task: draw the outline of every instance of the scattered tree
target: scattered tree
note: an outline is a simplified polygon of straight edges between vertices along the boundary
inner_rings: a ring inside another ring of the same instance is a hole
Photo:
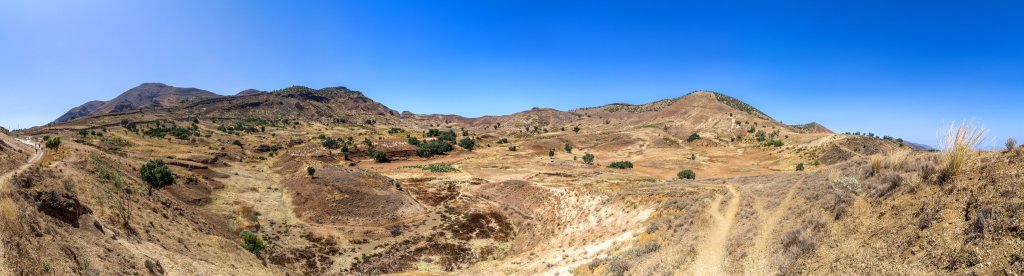
[[[175,180],[173,175],[170,170],[162,160],[156,159],[149,161],[140,168],[140,178],[148,184],[148,193],[151,197],[153,189],[159,189],[174,184]]]
[[[571,153],[573,148],[573,146],[572,145],[567,143],[566,145],[565,143],[564,149],[567,153]]]
[[[313,177],[316,171],[315,167],[309,166],[306,168],[307,175],[310,175],[308,176]]]
[[[574,132],[578,134],[580,130],[580,127],[579,126],[575,126],[573,129]]]
[[[467,150],[471,151],[475,148],[476,144],[474,140],[468,137],[464,137],[466,138],[462,138],[459,142],[459,146]]]
[[[415,137],[409,136],[408,138],[408,142],[410,145],[417,146],[418,146],[422,143]]]
[[[588,165],[593,164],[594,159],[595,157],[594,155],[589,153],[585,153],[583,156],[583,162]]]

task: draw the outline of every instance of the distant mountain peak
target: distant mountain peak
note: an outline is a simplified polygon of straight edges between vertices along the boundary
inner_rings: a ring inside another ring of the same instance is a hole
[[[217,94],[204,90],[193,88],[181,88],[159,83],[153,82],[149,83],[143,83],[124,92],[117,97],[109,101],[91,101],[72,109],[53,122],[56,123],[66,122],[82,117],[124,112],[146,108],[169,107],[178,106],[203,99],[221,97]]]

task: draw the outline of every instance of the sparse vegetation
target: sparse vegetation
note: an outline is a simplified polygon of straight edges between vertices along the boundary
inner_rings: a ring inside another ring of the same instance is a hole
[[[438,163],[436,164],[431,164],[424,166],[419,165],[413,166],[405,166],[408,168],[414,168],[426,170],[434,173],[438,173],[455,172],[459,170],[450,163]]]
[[[594,159],[595,157],[594,155],[589,153],[585,153],[582,158],[584,163],[589,165],[593,164]]]
[[[564,149],[566,152],[567,153],[572,153],[573,147],[572,145],[567,143],[566,145],[565,143]]]
[[[1005,141],[1005,148],[1007,152],[1013,151],[1017,146],[1017,142],[1014,138],[1010,137]]]

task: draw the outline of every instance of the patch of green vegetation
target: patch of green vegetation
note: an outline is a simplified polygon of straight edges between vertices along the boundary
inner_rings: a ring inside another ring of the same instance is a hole
[[[259,256],[265,246],[264,240],[259,236],[254,233],[247,231],[241,231],[240,236],[243,242],[243,248],[255,255]]]
[[[435,164],[423,165],[409,166],[405,166],[402,168],[414,168],[426,170],[435,173],[458,172],[456,171],[460,171],[449,163],[439,163]]]
[[[617,161],[612,163],[607,167],[611,168],[620,169],[629,169],[634,167],[631,161]]]
[[[695,179],[696,175],[693,171],[689,169],[685,169],[677,173],[677,177],[680,179],[688,179],[692,180]]]

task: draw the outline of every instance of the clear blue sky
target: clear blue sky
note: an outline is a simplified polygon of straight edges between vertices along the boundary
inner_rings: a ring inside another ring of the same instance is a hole
[[[249,88],[271,90],[292,85],[319,87],[342,85],[358,90],[394,109],[425,113],[451,113],[469,116],[512,113],[536,106],[570,109],[617,102],[638,103],[678,96],[697,89],[714,90],[738,97],[786,123],[820,122],[836,131],[869,131],[935,145],[935,132],[945,122],[973,117],[991,129],[995,140],[1024,135],[1024,6],[1018,1],[818,1],[700,2],[662,1],[355,1],[102,1],[0,0],[0,125],[11,128],[49,123],[68,109],[90,100],[107,100],[142,82],[158,82],[231,94]]]

